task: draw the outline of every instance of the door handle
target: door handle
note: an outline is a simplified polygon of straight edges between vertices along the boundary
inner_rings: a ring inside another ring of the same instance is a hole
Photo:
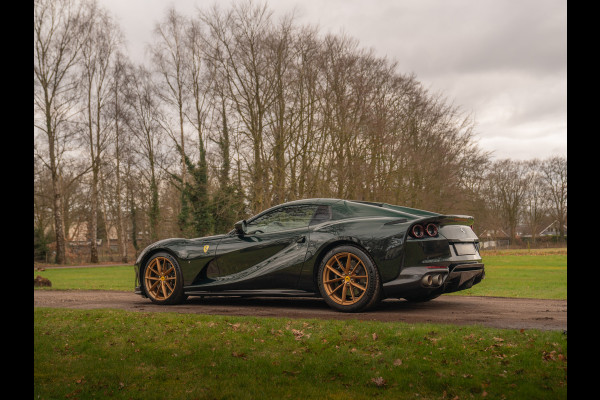
[[[301,236],[296,242],[297,243],[304,243],[306,239],[306,237],[305,236]]]

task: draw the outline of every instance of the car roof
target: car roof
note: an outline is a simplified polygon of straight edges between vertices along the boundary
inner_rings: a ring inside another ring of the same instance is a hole
[[[413,219],[441,215],[441,214],[429,211],[409,207],[393,205],[380,202],[374,202],[355,200],[347,200],[335,198],[313,198],[309,199],[302,199],[284,203],[278,206],[291,205],[313,204],[322,205],[333,205],[342,202],[346,205],[350,206],[352,210],[349,210],[351,214],[361,215],[386,216],[398,216]]]

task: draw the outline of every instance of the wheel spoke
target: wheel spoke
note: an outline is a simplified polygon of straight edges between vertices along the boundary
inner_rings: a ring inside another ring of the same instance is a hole
[[[347,259],[346,266],[343,272],[347,274],[349,272],[351,265],[351,254],[349,253],[347,253]]]
[[[342,295],[341,300],[343,305],[346,297],[347,284],[343,283],[345,284],[341,284],[343,285]]]
[[[353,286],[363,291],[366,291],[366,288],[362,286],[357,284],[354,282],[350,282],[352,286]]]
[[[346,285],[343,283],[342,284],[336,287],[331,293],[331,294],[335,293],[338,289]]]
[[[322,283],[329,284],[335,282],[337,282],[344,279],[345,278],[340,277],[340,278],[331,279],[331,280],[325,281]]]
[[[341,269],[344,270],[344,267],[343,266],[337,257],[337,255],[334,255],[335,260]]]
[[[160,282],[160,280],[157,280],[149,289],[149,291],[154,291],[154,290],[156,287]]]
[[[362,279],[367,278],[367,275],[360,276],[354,275],[356,276],[351,276],[351,278],[356,279]]]
[[[329,265],[326,266],[326,267],[337,275],[341,277],[343,277],[343,274],[342,274],[335,269]]]
[[[351,276],[352,274],[353,276],[354,272],[359,265],[363,263],[359,260],[358,261],[350,273]]]
[[[160,280],[160,278],[152,276],[149,276],[145,279],[154,280]]]
[[[170,269],[169,269],[165,272],[164,273],[165,276],[170,274],[174,269],[174,268],[172,265]]]
[[[154,264],[150,264],[148,267],[148,269],[158,275],[160,275],[158,271],[152,267],[154,267]]]
[[[165,300],[168,296],[167,295],[166,289],[166,286],[164,282],[164,281],[161,282],[162,292],[163,293]]]

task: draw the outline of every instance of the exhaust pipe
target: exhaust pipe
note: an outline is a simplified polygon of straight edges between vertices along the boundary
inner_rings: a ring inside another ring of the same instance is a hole
[[[444,278],[444,274],[438,274],[434,275],[424,275],[421,281],[424,286],[441,286],[443,282]]]
[[[423,277],[422,280],[423,285],[427,286],[431,286],[433,282],[433,279],[432,275],[427,275]]]

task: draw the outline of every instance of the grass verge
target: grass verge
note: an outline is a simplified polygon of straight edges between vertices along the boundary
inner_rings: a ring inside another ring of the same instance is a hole
[[[486,277],[478,284],[469,289],[452,294],[471,296],[488,296],[545,299],[567,299],[567,254],[533,255],[513,255],[505,254],[489,255],[483,254],[482,257],[485,268]]]
[[[366,321],[348,321],[217,316],[167,313],[141,313],[116,310],[73,310],[34,308],[34,395],[35,399],[70,398],[161,399],[198,398],[225,399],[250,398],[305,399],[440,398],[546,399],[565,398],[567,391],[567,336],[561,333],[530,330],[504,330],[475,326],[465,327],[429,324],[413,324]]]
[[[135,273],[132,265],[124,266],[97,267],[77,268],[65,268],[47,269],[43,271],[34,271],[34,278],[39,275],[50,280],[53,287],[36,288],[36,289],[49,290],[109,290],[133,291],[135,284]]]

